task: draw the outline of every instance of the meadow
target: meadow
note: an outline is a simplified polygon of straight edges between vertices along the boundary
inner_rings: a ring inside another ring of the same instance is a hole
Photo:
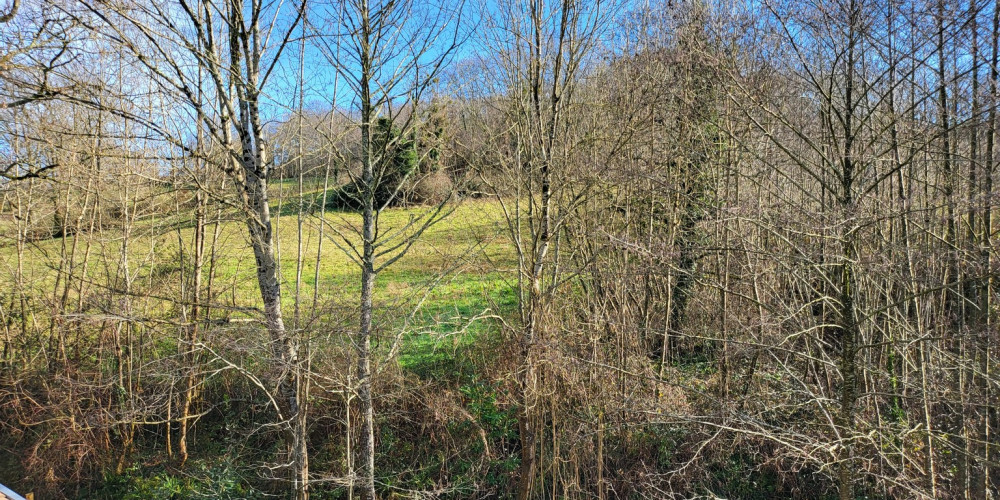
[[[378,275],[375,298],[392,328],[406,328],[398,359],[405,367],[447,345],[470,341],[493,321],[484,318],[515,304],[517,265],[499,203],[494,200],[472,199],[446,206],[406,252]],[[55,301],[67,285],[61,276],[80,275],[69,288],[67,300],[82,300],[125,286],[116,276],[129,275],[128,286],[143,318],[181,322],[177,299],[185,267],[191,263],[195,228],[190,214],[151,212],[137,216],[127,236],[121,229],[38,239],[25,243],[20,258],[12,236],[0,250],[0,265],[25,296],[46,296]],[[359,214],[338,210],[321,211],[315,205],[323,191],[314,184],[305,192],[304,203],[314,205],[302,216],[300,233],[295,180],[274,182],[273,223],[285,314],[291,319],[297,297],[304,316],[316,312],[356,308],[360,286],[360,268],[351,257],[359,242]],[[253,258],[244,221],[236,214],[221,211],[207,222],[204,281],[211,273],[212,297],[207,303],[213,310],[212,320],[239,323],[258,317],[260,299]],[[437,207],[414,206],[385,209],[379,219],[380,233],[408,236],[414,232],[409,223],[437,214]],[[51,321],[42,307],[32,313],[31,320],[40,324]],[[8,219],[4,234],[15,235],[17,227]],[[297,271],[301,271],[301,284],[296,291]]]

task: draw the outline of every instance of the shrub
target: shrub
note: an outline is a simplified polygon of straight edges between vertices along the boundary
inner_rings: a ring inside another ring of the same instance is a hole
[[[435,171],[420,178],[413,186],[407,198],[410,202],[416,203],[437,204],[442,202],[452,195],[453,187],[453,183],[450,177],[445,173],[441,171]]]

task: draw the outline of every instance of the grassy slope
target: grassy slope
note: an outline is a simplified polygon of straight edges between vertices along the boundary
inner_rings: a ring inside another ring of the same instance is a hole
[[[405,367],[432,353],[445,341],[453,344],[460,341],[454,332],[472,333],[461,337],[470,341],[482,323],[469,325],[468,319],[495,305],[510,304],[510,281],[516,278],[516,261],[509,246],[499,205],[493,201],[473,200],[464,202],[423,234],[407,253],[379,276],[375,298],[383,307],[383,319],[397,329],[412,312],[415,319],[406,330],[421,334],[409,336],[400,357]],[[135,274],[134,289],[168,298],[177,298],[181,255],[189,255],[194,230],[188,222],[172,214],[153,214],[139,223],[130,244],[130,270]],[[360,270],[346,255],[347,242],[356,245],[360,238],[354,232],[361,220],[357,214],[330,212],[324,217],[328,224],[319,265],[319,309],[352,308],[359,294]],[[240,308],[260,306],[253,261],[244,223],[235,217],[220,227],[215,284],[215,303]],[[113,283],[118,272],[121,240],[121,232],[109,231],[99,235],[79,235],[75,274],[79,275],[86,266],[87,277],[97,283]],[[294,304],[298,226],[294,209],[298,200],[287,198],[274,205],[274,213],[286,213],[275,217],[276,238],[281,266],[285,314],[290,320]],[[34,295],[54,297],[53,287],[59,266],[61,239],[33,242],[25,252],[24,281]],[[303,217],[303,262],[301,295],[304,315],[308,316],[312,305],[320,218],[318,213]],[[380,219],[380,233],[389,234],[431,210],[428,206],[385,210]],[[137,300],[142,316],[176,320],[177,308],[166,300]],[[8,282],[15,283],[16,253],[12,245],[0,249],[0,273],[7,274]],[[83,256],[89,244],[91,257],[84,263]],[[294,186],[282,185],[287,195],[294,191]],[[90,292],[100,294],[100,286],[91,286]],[[216,312],[237,317],[244,313]],[[208,228],[210,248],[213,228]],[[73,238],[66,238],[66,246],[72,245]],[[347,239],[335,235],[339,230]]]

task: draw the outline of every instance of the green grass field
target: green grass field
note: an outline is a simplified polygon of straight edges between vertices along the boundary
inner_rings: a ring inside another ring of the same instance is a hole
[[[404,255],[378,275],[376,287],[377,319],[386,330],[405,333],[399,361],[405,368],[444,354],[447,350],[471,341],[496,323],[486,320],[472,321],[478,316],[501,313],[515,303],[513,288],[517,274],[517,261],[510,246],[503,215],[497,201],[467,200],[447,210],[447,215],[425,231]],[[72,237],[33,241],[24,250],[19,279],[17,252],[12,242],[0,250],[0,268],[10,282],[31,290],[29,296],[57,298],[65,281],[56,277],[72,274],[71,302],[82,294],[99,296],[107,286],[123,290],[122,245],[125,240],[120,230],[107,230],[100,233],[81,233]],[[138,316],[178,321],[182,274],[190,271],[194,228],[191,222],[171,213],[151,214],[138,222],[128,240],[128,268]],[[316,312],[356,310],[360,289],[360,268],[349,257],[351,246],[359,243],[360,216],[352,213],[329,211],[322,217],[317,211],[302,216],[302,257],[300,299],[302,316],[307,319],[313,312],[313,295],[318,286]],[[253,256],[248,242],[246,225],[233,213],[219,227],[213,268],[213,317],[253,317],[246,309],[260,307]],[[274,222],[286,323],[291,326],[295,300],[299,225],[297,211],[296,186],[287,182],[277,186],[288,197],[273,203]],[[434,207],[388,208],[379,219],[380,235],[412,235],[406,224],[427,217]],[[205,278],[207,284],[215,227],[211,224],[207,229]],[[71,272],[61,256],[69,253],[75,242],[76,249]],[[46,322],[44,306],[32,318],[40,324]],[[320,249],[320,221],[325,222]],[[381,263],[394,255],[382,256]]]

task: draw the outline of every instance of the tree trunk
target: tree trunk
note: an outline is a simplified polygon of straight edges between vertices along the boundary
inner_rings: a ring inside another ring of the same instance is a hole
[[[374,462],[375,452],[371,373],[371,342],[373,307],[373,293],[376,276],[374,268],[376,228],[375,194],[377,190],[372,147],[372,125],[376,113],[371,103],[371,92],[372,58],[370,40],[372,33],[368,1],[364,0],[360,8],[361,22],[361,106],[362,206],[362,231],[363,247],[361,263],[362,267],[360,302],[360,326],[356,343],[359,410],[361,421],[361,435],[354,467],[359,476],[360,493],[363,500],[374,500],[376,496],[374,484]]]

